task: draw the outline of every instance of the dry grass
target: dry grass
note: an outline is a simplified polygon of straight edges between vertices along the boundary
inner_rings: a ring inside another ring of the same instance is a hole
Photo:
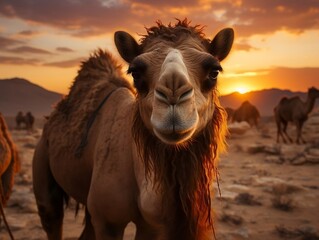
[[[289,229],[283,226],[276,226],[275,229],[276,233],[282,238],[287,239],[309,240],[319,240],[319,238],[318,234],[311,229],[302,229],[298,228],[294,229]]]
[[[290,196],[282,195],[276,195],[272,200],[272,206],[277,209],[279,210],[286,211],[291,211],[295,208],[294,203],[291,197]]]
[[[286,211],[292,211],[295,207],[295,205],[292,197],[291,194],[295,192],[299,191],[299,189],[293,186],[285,184],[275,184],[272,189],[272,193],[274,196],[272,200],[272,206],[277,209],[279,210]]]
[[[242,193],[238,194],[235,198],[235,201],[237,204],[253,206],[260,205],[262,205],[261,202],[257,201],[254,196],[249,193]]]
[[[219,219],[219,220],[223,222],[228,223],[235,225],[241,225],[243,222],[243,218],[239,216],[232,213],[229,213],[223,212]]]

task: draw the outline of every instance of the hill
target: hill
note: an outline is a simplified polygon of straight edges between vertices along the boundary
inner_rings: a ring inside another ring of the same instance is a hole
[[[0,80],[0,111],[3,115],[8,116],[15,116],[19,110],[25,113],[29,111],[35,116],[40,117],[44,115],[48,115],[53,109],[53,105],[61,99],[62,95],[58,93],[47,90],[37,85],[32,83],[27,80],[19,78],[14,78],[10,79],[6,79]]]
[[[0,112],[7,116],[15,116],[19,110],[24,112],[31,111],[36,116],[40,117],[44,115],[48,115],[53,109],[52,106],[60,100],[63,95],[58,93],[47,90],[27,80],[19,78],[14,78],[10,79],[6,79],[0,80]],[[237,92],[226,95],[220,97],[221,102],[224,107],[230,107],[235,109],[239,107],[243,101],[249,101],[258,108],[262,116],[273,116],[273,109],[283,96],[287,97],[298,96],[305,101],[308,93],[300,92],[293,92],[289,90],[274,89],[268,89],[249,92],[245,94],[241,94]],[[319,100],[317,100],[317,106],[319,106]]]
[[[226,107],[230,107],[236,109],[240,106],[242,102],[247,100],[258,108],[262,116],[272,116],[274,107],[276,106],[282,97],[288,97],[298,96],[304,101],[306,101],[307,93],[301,92],[293,92],[289,90],[283,90],[272,88],[274,89],[267,89],[258,91],[254,91],[243,94],[237,93],[239,92],[232,93],[228,95],[221,96],[220,99],[222,106]],[[317,107],[319,102],[317,101]]]

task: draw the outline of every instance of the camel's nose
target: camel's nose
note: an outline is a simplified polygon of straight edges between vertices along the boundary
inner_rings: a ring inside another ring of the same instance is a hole
[[[155,91],[155,98],[160,101],[170,105],[174,105],[179,104],[188,100],[192,98],[194,94],[194,90],[192,86],[186,76],[182,73],[175,71],[171,72],[169,72],[162,75],[159,80],[159,84],[156,86]]]

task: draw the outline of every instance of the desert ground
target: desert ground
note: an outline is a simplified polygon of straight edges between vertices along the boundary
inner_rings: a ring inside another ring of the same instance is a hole
[[[315,240],[319,238],[319,109],[315,109],[306,123],[303,130],[307,143],[302,145],[276,143],[276,127],[272,117],[263,118],[257,128],[250,128],[246,123],[234,124],[229,125],[230,133],[228,140],[228,152],[222,155],[219,165],[219,181],[220,195],[216,182],[213,186],[214,201],[212,203],[215,219],[215,231],[218,240],[239,240],[243,239],[262,240],[277,240],[282,239],[305,240]],[[15,239],[35,240],[46,239],[45,233],[42,229],[38,215],[32,188],[32,159],[34,150],[41,134],[43,123],[43,119],[38,119],[34,131],[18,130],[14,129],[14,119],[7,118],[13,140],[18,146],[22,164],[21,171],[15,176],[15,183],[12,194],[5,209],[6,216],[14,235]],[[83,209],[76,218],[73,204],[66,210],[64,222],[64,239],[77,239],[82,229],[83,215]],[[134,239],[134,225],[130,223],[125,232],[125,240]],[[0,229],[0,239],[7,240],[9,236],[2,222]],[[288,132],[291,136],[295,137],[295,128],[289,125]]]

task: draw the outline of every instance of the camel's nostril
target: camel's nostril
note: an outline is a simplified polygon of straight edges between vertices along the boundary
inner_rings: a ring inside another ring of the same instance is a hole
[[[167,102],[168,100],[168,96],[167,98],[166,94],[159,90],[155,90],[155,97],[162,101]]]
[[[178,102],[182,102],[187,100],[191,98],[193,96],[194,92],[194,91],[195,90],[191,89],[189,90],[188,90],[182,94],[181,95],[178,101]]]

